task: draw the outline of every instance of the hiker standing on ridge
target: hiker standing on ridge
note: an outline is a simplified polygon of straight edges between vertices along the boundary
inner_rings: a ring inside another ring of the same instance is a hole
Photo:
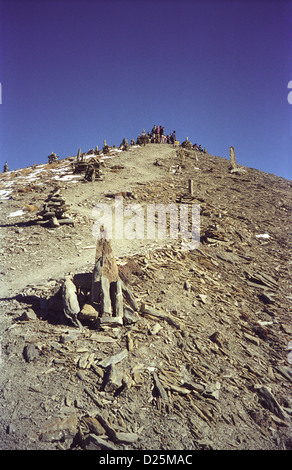
[[[9,171],[8,164],[6,160],[3,170],[4,173]]]
[[[160,137],[160,126],[157,126],[156,131],[156,142],[159,143],[160,139],[159,141]]]
[[[176,131],[173,131],[172,135],[171,136],[173,146],[174,144],[175,146],[176,138]]]

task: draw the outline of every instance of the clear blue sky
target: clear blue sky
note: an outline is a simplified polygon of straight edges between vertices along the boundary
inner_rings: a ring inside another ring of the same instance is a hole
[[[47,157],[53,150],[62,158],[76,154],[80,146],[83,152],[97,146],[102,149],[104,139],[111,145],[119,146],[123,138],[136,139],[143,129],[150,131],[154,123],[164,125],[167,133],[175,130],[180,141],[187,137],[194,143],[203,144],[211,154],[229,158],[229,146],[234,145],[238,163],[292,179],[292,105],[288,101],[288,84],[292,77],[292,0],[276,0],[209,0],[0,0],[0,71],[1,93],[0,116],[0,172],[6,159],[11,170],[47,161]]]

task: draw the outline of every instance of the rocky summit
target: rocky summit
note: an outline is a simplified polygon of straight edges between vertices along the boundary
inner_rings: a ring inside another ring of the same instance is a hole
[[[104,449],[108,451],[149,450],[292,450],[292,407],[291,238],[292,182],[280,177],[242,166],[236,160],[236,148],[230,148],[230,155],[217,156],[195,150],[192,145],[143,143],[117,147],[105,145],[103,149],[61,159],[57,157],[43,164],[0,174],[1,271],[0,448],[4,450]]]

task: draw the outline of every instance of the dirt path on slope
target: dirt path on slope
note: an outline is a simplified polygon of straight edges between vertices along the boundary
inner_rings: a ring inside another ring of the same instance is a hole
[[[0,282],[1,298],[16,295],[28,286],[45,285],[51,279],[61,278],[68,272],[74,273],[92,266],[94,259],[94,247],[96,243],[96,239],[92,233],[94,208],[100,202],[113,205],[114,200],[104,195],[125,192],[135,195],[140,189],[147,189],[148,182],[161,181],[171,177],[170,167],[176,164],[176,149],[169,145],[152,144],[145,147],[138,147],[119,154],[115,157],[105,159],[103,168],[104,180],[91,183],[85,182],[69,183],[58,183],[62,191],[63,196],[70,207],[69,212],[76,222],[74,227],[68,226],[50,230],[30,223],[30,219],[34,218],[29,212],[20,217],[6,218],[10,213],[20,209],[26,204],[41,204],[55,185],[54,181],[47,176],[46,190],[39,194],[27,193],[19,194],[12,200],[5,201],[2,205],[1,217],[0,223],[2,227],[2,250],[3,262]],[[113,248],[116,258],[147,250],[155,244],[155,240],[129,240],[124,237],[113,241]],[[139,202],[134,197],[124,198],[125,204]],[[159,165],[153,164],[159,158]]]

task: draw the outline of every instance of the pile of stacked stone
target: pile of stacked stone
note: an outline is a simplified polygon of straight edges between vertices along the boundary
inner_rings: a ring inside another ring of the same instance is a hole
[[[37,222],[38,224],[43,225],[47,224],[53,228],[59,227],[61,225],[74,225],[74,221],[68,217],[67,212],[70,206],[66,204],[64,199],[61,194],[61,190],[57,188],[48,196],[45,202],[41,211],[37,214],[39,218]]]
[[[127,140],[125,137],[120,145],[119,149],[125,151],[129,149],[129,145]]]
[[[77,155],[77,162],[73,163],[73,172],[74,174],[79,173],[84,173],[84,179],[87,181],[91,181],[100,180],[102,179],[100,167],[101,167],[101,163],[99,158],[97,157],[93,157],[88,160],[80,159]]]
[[[192,143],[188,140],[188,136],[185,141],[182,142],[181,147],[187,149],[191,150],[192,148]]]
[[[51,164],[58,161],[58,155],[57,157],[56,153],[52,152],[48,157],[49,164]]]
[[[150,143],[150,139],[148,135],[147,134],[144,134],[140,135],[137,139],[136,144],[139,145],[144,145],[144,146],[149,143]]]
[[[106,140],[104,140],[104,144],[102,149],[102,153],[105,155],[109,154],[111,149],[113,148],[109,146],[106,142]]]
[[[96,149],[89,149],[86,153],[85,155],[95,155],[97,156],[101,154],[101,150],[100,152],[97,145],[95,148]]]

